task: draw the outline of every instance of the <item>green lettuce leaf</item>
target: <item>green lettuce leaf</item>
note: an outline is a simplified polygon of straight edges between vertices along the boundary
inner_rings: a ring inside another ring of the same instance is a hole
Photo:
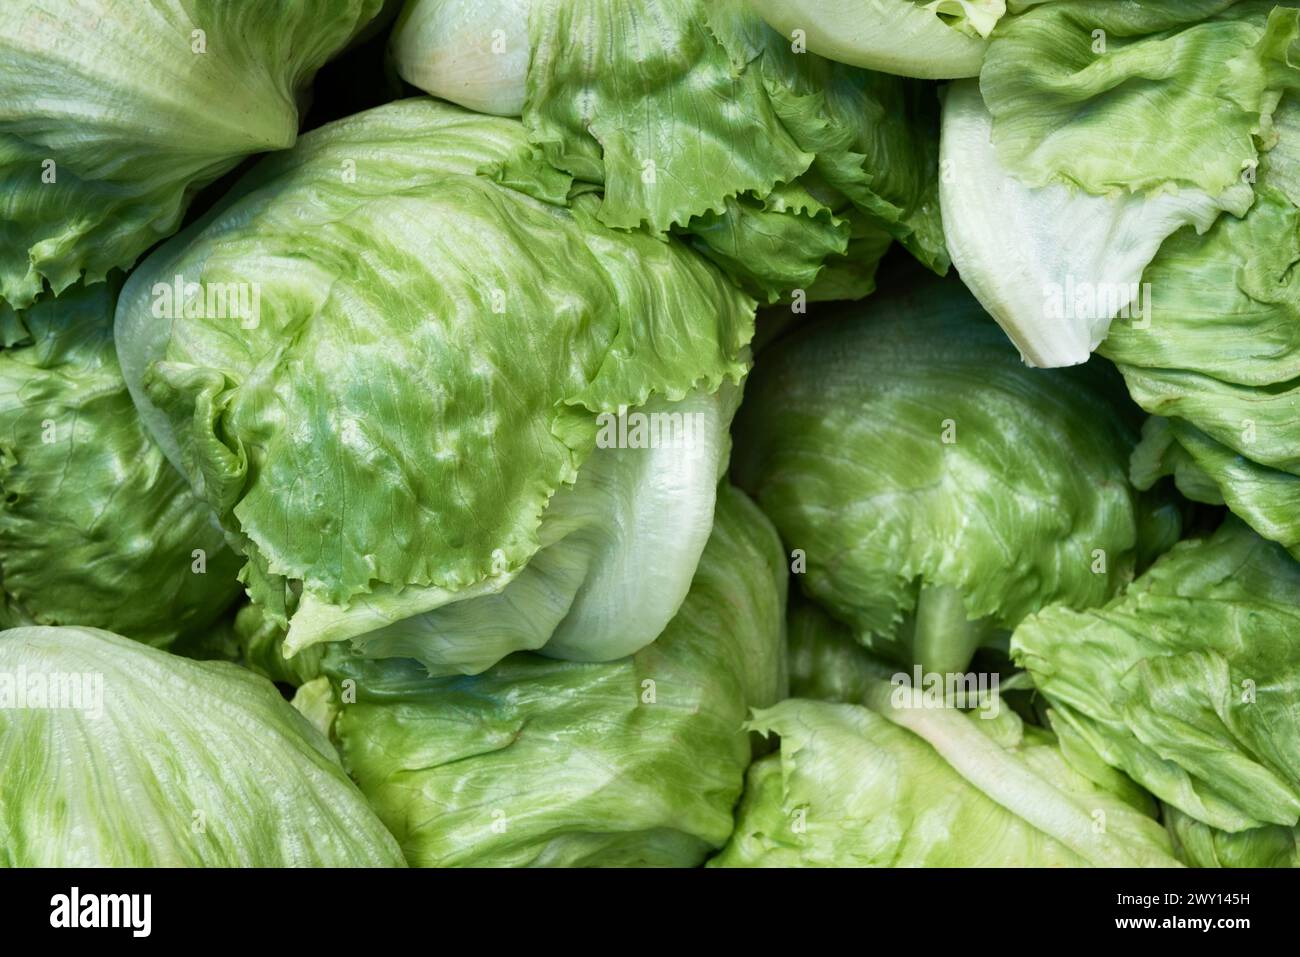
[[[1005,164],[994,147],[996,126],[974,79],[950,85],[943,100],[940,195],[947,247],[964,282],[1007,333],[1027,364],[1044,368],[1084,363],[1106,334],[1116,316],[1145,320],[1162,288],[1143,297],[1143,271],[1167,237],[1188,224],[1203,232],[1225,208],[1240,214],[1250,203],[1251,187],[1241,182],[1217,197],[1192,186],[1154,195],[1116,190],[1097,196],[1071,184],[1052,182],[1037,187],[1026,184],[1019,169]]]
[[[712,526],[716,487],[729,447],[726,431],[740,393],[728,387],[718,396],[694,396],[675,404],[652,401],[641,408],[656,415],[698,416],[703,425],[690,448],[598,448],[583,466],[573,487],[560,487],[548,505],[538,532],[540,547],[525,567],[498,591],[449,602],[422,613],[397,618],[391,607],[360,598],[347,613],[305,600],[290,626],[289,649],[301,647],[299,635],[323,617],[322,641],[339,625],[356,632],[362,619],[369,630],[353,635],[355,647],[369,657],[417,657],[431,674],[478,673],[515,651],[530,650],[569,660],[611,660],[631,654],[653,641],[668,623],[686,595]],[[396,607],[398,614],[412,610],[404,602]]]
[[[1202,501],[1222,500],[1257,531],[1300,556],[1300,512],[1295,505],[1300,479],[1295,423],[1300,412],[1300,297],[1292,275],[1300,257],[1300,211],[1284,189],[1300,163],[1293,154],[1300,146],[1300,130],[1294,129],[1300,110],[1289,98],[1276,114],[1287,121],[1287,131],[1261,167],[1254,205],[1243,218],[1223,217],[1202,237],[1187,229],[1167,240],[1142,278],[1152,290],[1150,315],[1143,324],[1117,324],[1100,350],[1120,367],[1135,402],[1169,423],[1155,438],[1170,451],[1172,468],[1190,460],[1200,478],[1189,485],[1185,468],[1178,479],[1185,493]]]
[[[1172,477],[1179,492],[1192,501],[1213,505],[1224,505],[1223,497],[1213,478],[1199,465],[1196,459],[1178,439],[1174,424],[1161,416],[1151,416],[1143,424],[1141,438],[1130,459],[1130,478],[1136,488],[1151,489],[1163,478]]]
[[[1108,606],[1085,611],[1051,607],[1024,622],[1013,635],[1012,652],[1060,715],[1105,761],[1122,770],[1166,803],[1217,829],[1236,832],[1271,824],[1294,826],[1300,818],[1300,722],[1294,706],[1300,686],[1294,636],[1300,626],[1300,566],[1280,547],[1260,537],[1231,516],[1213,536],[1181,542]]]
[[[1006,10],[1005,0],[748,0],[753,8],[773,27],[792,42],[800,41],[815,54],[849,64],[899,75],[929,79],[945,79],[973,76],[979,72],[989,35]]]
[[[1070,766],[1050,731],[1026,725],[1005,706],[992,719],[951,709],[893,707],[889,683],[876,681],[872,708],[793,698],[756,713],[750,727],[780,737],[780,753],[762,758],[750,768],[733,838],[710,866],[941,866],[945,867],[1178,866],[1159,823]]]
[[[471,107],[522,115],[531,139],[555,166],[575,176],[581,190],[599,189],[599,221],[616,228],[681,233],[749,292],[766,300],[862,295],[871,290],[876,264],[892,236],[937,273],[948,268],[937,204],[937,135],[932,89],[795,51],[739,0],[530,0],[416,0],[395,30],[394,51],[402,76],[428,92]]]
[[[225,662],[193,662],[97,629],[26,627],[0,632],[0,762],[7,771],[0,778],[0,865],[25,867],[154,866],[400,866],[404,863],[396,844],[340,767],[335,749],[262,678]]]
[[[1258,464],[1235,450],[1216,441],[1195,427],[1181,420],[1170,420],[1170,429],[1180,446],[1196,464],[1197,470],[1213,480],[1219,494],[1231,510],[1264,537],[1283,545],[1294,556],[1300,556],[1300,526],[1297,522],[1295,504],[1300,493],[1300,476]]]
[[[1274,825],[1233,833],[1214,829],[1183,813],[1175,807],[1165,806],[1163,813],[1177,856],[1191,866],[1232,868],[1241,867],[1300,867],[1300,830]]]
[[[754,504],[725,485],[720,493],[716,523],[686,602],[660,638],[633,656],[602,664],[558,662],[528,654],[514,655],[477,677],[429,678],[411,661],[370,661],[331,652],[326,663],[341,707],[333,726],[345,764],[415,866],[696,865],[728,839],[752,744],[741,726],[750,708],[770,705],[783,696],[783,627],[786,572],[776,535]]]
[[[1021,0],[993,33],[977,86],[971,81],[953,86],[944,106],[941,158],[941,197],[947,245],[963,278],[1033,366],[1058,366],[1084,362],[1118,316],[1145,330],[1165,288],[1143,271],[1166,239],[1188,224],[1203,234],[1224,210],[1240,218],[1251,205],[1256,169],[1279,140],[1278,101],[1300,81],[1291,46],[1300,38],[1300,10],[1270,2],[1207,0],[1131,3]]]
[[[476,115],[426,99],[414,98],[353,116],[305,135],[294,149],[269,158],[239,183],[224,203],[149,258],[130,278],[117,311],[118,350],[140,414],[163,448],[215,510],[247,562],[243,573],[253,601],[287,631],[287,650],[377,633],[366,652],[419,658],[433,673],[477,672],[514,650],[553,642],[548,653],[587,661],[622,657],[655,637],[683,599],[710,527],[716,486],[728,452],[726,432],[747,367],[754,305],[700,257],[679,243],[601,226],[590,194],[568,202],[569,180],[541,160],[518,121]],[[654,447],[604,447],[608,424],[633,411],[671,428]],[[214,309],[214,290],[244,290],[257,309]],[[643,611],[639,631],[619,622],[618,608]],[[664,571],[651,577],[624,574],[653,561]],[[429,618],[417,617],[470,600],[484,602]]]
[[[20,309],[32,303],[47,282],[57,294],[84,276],[86,283],[101,282],[112,268],[131,266],[146,249],[176,230],[193,194],[252,154],[291,147],[298,132],[298,98],[316,71],[382,9],[382,0],[317,0],[313,2],[228,3],[223,0],[90,0],[69,4],[38,0],[7,0],[0,15],[0,74],[5,92],[0,112],[0,192],[7,206],[0,222],[0,299]]]
[[[1223,217],[1204,237],[1185,229],[1167,241],[1142,277],[1153,288],[1152,311],[1147,325],[1117,324],[1102,351],[1125,370],[1135,399],[1154,405],[1157,392],[1173,392],[1181,377],[1199,376],[1196,401],[1212,401],[1204,392],[1213,388],[1278,387],[1300,376],[1300,295],[1291,279],[1291,270],[1300,258],[1300,210],[1280,191],[1263,181],[1258,187],[1255,204],[1244,218]],[[1197,422],[1202,416],[1180,416]]]
[[[53,300],[47,297],[21,315],[26,341],[0,352],[0,587],[3,591],[0,624],[89,625],[106,627],[153,645],[168,645],[179,636],[204,633],[238,594],[239,558],[229,550],[206,504],[194,494],[140,425],[117,360],[111,331],[118,280],[86,288],[78,287]]]
[[[787,630],[787,645],[790,697],[859,704],[865,700],[871,681],[880,677],[880,666],[855,639],[851,628],[833,618],[813,602],[803,599],[797,593],[791,594]]]
[[[1300,86],[1300,73],[1294,69],[1292,44],[1300,35],[1300,10],[1268,0],[1145,0],[1141,4],[1112,0],[1011,0],[1011,12],[994,33],[980,73],[980,89],[993,119],[992,138],[1000,161],[1029,188],[1056,183],[1078,187],[1093,195],[1191,188],[1217,198],[1239,186],[1245,171],[1272,142],[1272,114],[1281,93]]]
[[[1101,604],[1133,577],[1145,508],[1125,476],[1136,433],[1124,410],[1119,379],[1102,364],[1071,370],[1025,369],[999,330],[958,284],[933,282],[799,331],[764,349],[737,420],[732,478],[755,497],[807,569],[800,577],[804,592],[853,628],[863,643],[897,662],[943,672],[963,670],[973,650],[1044,605],[1059,601],[1078,608]]]

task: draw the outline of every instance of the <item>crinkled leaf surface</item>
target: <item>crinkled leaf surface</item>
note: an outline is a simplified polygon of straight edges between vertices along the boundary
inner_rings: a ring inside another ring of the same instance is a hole
[[[343,705],[333,726],[347,767],[414,865],[694,865],[727,840],[752,745],[741,726],[750,708],[772,704],[784,694],[783,645],[785,570],[777,536],[755,506],[736,490],[721,489],[715,526],[685,603],[660,638],[631,657],[600,664],[552,661],[529,654],[514,655],[477,677],[431,678],[411,662],[371,661],[331,653],[328,664],[337,688],[352,687],[356,703]]]
[[[755,496],[790,548],[804,550],[808,571],[799,577],[804,591],[882,652],[906,634],[908,616],[918,607],[918,594],[931,594],[949,606],[945,626],[986,618],[999,627],[1013,627],[1024,615],[1054,601],[1080,607],[1102,603],[1133,575],[1140,506],[1126,477],[1128,456],[1136,436],[1114,395],[1119,386],[1108,369],[1034,370],[1024,367],[1003,335],[959,285],[934,282],[802,330],[765,350],[747,388],[747,398],[737,418],[733,478]]]
[[[937,273],[948,268],[938,214],[936,106],[931,88],[796,51],[740,0],[532,0],[417,0],[394,32],[397,65],[407,79],[434,95],[493,112],[519,113],[551,163],[600,193],[599,218],[609,226],[681,233],[748,291],[768,301],[793,297],[798,289],[811,298],[866,295],[889,237],[896,238]],[[873,242],[858,242],[871,227]]]
[[[760,759],[750,768],[733,838],[711,866],[945,866],[949,867],[1176,866],[1166,836],[1156,821],[1070,767],[1049,731],[1025,725],[1005,706],[994,720],[950,709],[912,711],[906,727],[867,707],[793,698],[756,713],[750,727],[780,736],[780,753]]]
[[[22,314],[25,340],[0,352],[0,571],[6,624],[98,625],[154,645],[166,645],[180,635],[204,632],[238,594],[238,557],[230,551],[206,503],[194,495],[184,477],[173,468],[139,422],[116,357],[112,336],[113,308],[119,283],[113,281],[47,298]]]
[[[1272,113],[1281,92],[1297,89],[1300,73],[1294,69],[1291,45],[1300,33],[1297,9],[1267,0],[1146,0],[1142,3],[1083,0],[1012,0],[1010,14],[995,30],[980,73],[980,88],[993,120],[992,139],[1001,162],[1030,188],[1060,182],[1099,196],[1115,190],[1143,193],[1171,187],[1192,187],[1217,198],[1241,182],[1243,170],[1271,144]]]
[[[1300,565],[1279,546],[1260,537],[1231,516],[1213,536],[1181,542],[1106,607],[1084,611],[1050,607],[1022,624],[1013,636],[1012,651],[1059,713],[1100,755],[1170,805],[1213,827],[1235,832],[1270,824],[1295,825],[1300,817],[1300,721],[1294,705],[1300,692],[1300,655],[1294,637],[1300,627]]]
[[[292,645],[349,637],[374,628],[377,602],[389,621],[504,587],[539,551],[542,514],[558,490],[573,483],[597,439],[599,415],[642,406],[654,396],[672,403],[740,381],[746,370],[754,306],[702,259],[679,243],[606,228],[595,219],[590,195],[565,206],[568,180],[539,159],[517,121],[480,116],[424,98],[391,104],[326,126],[248,174],[222,206],[154,254],[130,279],[118,307],[117,338],[123,368],[145,423],[218,514],[249,563],[244,572],[254,599],[282,622],[300,611],[327,608]],[[213,288],[258,290],[257,321],[208,308]],[[178,315],[155,317],[177,277],[195,291]],[[684,524],[697,525],[697,510],[684,494]]]
[[[1225,208],[1241,213],[1250,203],[1250,187],[1241,182],[1217,197],[1190,185],[1153,196],[1117,190],[1099,196],[1074,185],[1055,182],[1029,187],[1015,168],[1004,164],[994,147],[994,122],[974,79],[953,84],[947,89],[943,107],[940,192],[946,243],[963,281],[1004,329],[1028,364],[1046,368],[1084,363],[1106,334],[1117,315],[1141,321],[1149,319],[1151,294],[1143,295],[1143,271],[1167,237],[1188,223],[1204,232]]]

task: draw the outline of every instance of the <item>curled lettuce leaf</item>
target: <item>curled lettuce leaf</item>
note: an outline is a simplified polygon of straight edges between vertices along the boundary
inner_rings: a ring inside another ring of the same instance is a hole
[[[71,5],[42,0],[7,0],[0,15],[0,72],[5,92],[0,111],[0,191],[7,199],[0,230],[0,299],[20,309],[31,304],[47,282],[57,294],[84,276],[87,283],[101,282],[112,268],[131,266],[146,249],[175,231],[194,192],[253,154],[292,146],[298,131],[298,97],[316,71],[382,9],[382,0],[315,0],[311,2],[228,3],[223,0],[86,0]]]
[[[1203,233],[1225,211],[1241,217],[1251,205],[1256,169],[1278,138],[1274,115],[1282,95],[1298,86],[1292,46],[1300,36],[1300,11],[1268,2],[1217,0],[1130,3],[1027,0],[1010,4],[1011,11],[993,34],[976,89],[974,81],[953,87],[944,106],[941,190],[946,240],[959,273],[1033,366],[1057,366],[1084,362],[1117,317],[1147,321],[1162,288],[1142,274],[1165,239],[1187,224]]]
[[[1285,125],[1278,145],[1264,157],[1253,206],[1243,218],[1223,217],[1202,237],[1186,229],[1166,241],[1142,278],[1152,291],[1150,316],[1141,324],[1117,324],[1100,350],[1120,367],[1135,402],[1168,422],[1146,443],[1170,448],[1169,462],[1190,461],[1212,490],[1188,486],[1183,492],[1203,501],[1221,500],[1260,533],[1300,556],[1300,512],[1295,505],[1300,487],[1300,465],[1295,424],[1300,413],[1300,297],[1293,274],[1300,259],[1300,212],[1288,191],[1300,161],[1299,110],[1290,98],[1276,112]],[[1160,458],[1153,447],[1147,458]]]
[[[425,98],[394,103],[323,127],[252,171],[219,208],[152,255],[128,281],[117,311],[118,350],[141,418],[217,514],[248,563],[243,573],[254,601],[287,631],[290,654],[324,641],[358,639],[372,655],[417,657],[434,673],[478,672],[513,650],[551,644],[547,653],[591,661],[621,657],[652,640],[680,605],[706,538],[753,325],[753,303],[686,246],[600,225],[590,195],[567,202],[569,180],[539,159],[518,121],[476,115]],[[260,310],[211,309],[213,290],[249,290]],[[619,608],[643,612],[640,630],[616,628]],[[664,571],[651,577],[624,574],[653,560]],[[424,619],[417,617],[472,599],[483,603]],[[637,441],[633,413],[651,424]]]
[[[740,493],[724,485],[719,495],[716,523],[686,601],[660,638],[631,657],[600,664],[557,662],[526,653],[512,656],[479,676],[429,679],[412,661],[370,661],[330,651],[326,664],[339,705],[333,728],[347,769],[400,842],[410,864],[427,866],[696,865],[728,839],[752,744],[741,726],[750,707],[766,707],[784,695],[783,630],[786,573],[777,536],[757,508]],[[315,693],[301,693],[307,708]]]
[[[1300,829],[1274,825],[1233,833],[1214,829],[1173,807],[1165,806],[1163,813],[1177,856],[1191,866],[1232,868],[1243,867],[1300,867]]]
[[[117,360],[111,333],[118,281],[88,287],[78,287],[22,312],[23,340],[0,352],[0,586],[4,590],[0,616],[4,624],[91,625],[107,627],[153,645],[167,645],[179,636],[203,633],[237,596],[239,559],[230,551],[205,502],[197,498],[140,425]]]
[[[1024,622],[1013,635],[1012,652],[1059,714],[1100,755],[1165,802],[1213,828],[1237,832],[1272,824],[1293,827],[1300,818],[1300,722],[1294,706],[1300,690],[1300,663],[1293,640],[1300,626],[1300,566],[1281,547],[1262,538],[1231,516],[1213,536],[1181,542],[1108,606],[1085,611],[1051,607]]]
[[[336,627],[347,627],[359,651],[371,657],[416,657],[433,673],[479,673],[512,652],[529,649],[568,660],[611,660],[631,654],[653,641],[668,623],[686,595],[712,526],[716,487],[729,450],[726,431],[740,392],[726,387],[716,396],[694,394],[675,404],[653,400],[640,408],[646,414],[695,418],[699,428],[689,448],[598,448],[581,468],[573,486],[558,489],[546,509],[538,533],[540,547],[525,566],[498,591],[452,600],[422,613],[397,618],[393,607],[361,597],[347,614],[309,598],[300,607],[290,628],[289,649],[301,647],[298,635],[322,619],[320,639],[326,640]],[[397,614],[411,611],[407,603],[397,606]]]
[[[750,768],[733,838],[710,866],[944,866],[949,867],[1178,866],[1160,824],[1124,798],[1071,768],[1051,732],[1025,724],[1006,706],[991,718],[947,708],[894,707],[889,683],[877,679],[869,707],[793,698],[756,713],[749,727],[780,736],[780,752],[761,759]]]
[[[1184,452],[1198,474],[1191,488],[1185,480],[1180,489],[1190,497],[1202,496],[1197,500],[1216,503],[1219,499],[1262,536],[1285,546],[1293,556],[1300,556],[1300,526],[1297,522],[1295,505],[1300,495],[1300,476],[1259,464],[1209,436],[1183,420],[1171,419],[1168,426],[1178,448],[1172,455],[1181,459]]]
[[[1118,378],[1101,364],[1070,370],[1031,370],[1023,366],[999,330],[958,284],[934,282],[788,336],[764,350],[737,419],[732,478],[755,497],[807,569],[800,577],[804,592],[853,629],[877,653],[942,672],[963,670],[973,650],[1049,602],[1084,608],[1104,602],[1134,575],[1145,508],[1125,476],[1136,431],[1126,420]]]
[[[751,293],[771,302],[802,291],[810,300],[864,295],[874,287],[874,268],[891,238],[897,239],[936,272],[947,268],[937,201],[934,92],[925,87],[798,52],[737,0],[536,0],[522,4],[500,0],[417,0],[406,12],[393,38],[398,68],[407,79],[429,92],[466,105],[522,114],[530,136],[556,168],[569,172],[588,190],[599,189],[598,218],[608,226],[682,234]],[[528,55],[520,53],[520,7],[528,7]],[[495,68],[500,83],[494,89],[485,80]]]
[[[1223,217],[1204,237],[1186,229],[1167,241],[1143,275],[1153,290],[1150,322],[1141,326],[1118,324],[1102,350],[1128,372],[1129,389],[1140,402],[1158,390],[1173,392],[1179,377],[1196,378],[1203,387],[1188,399],[1186,420],[1208,421],[1203,410],[1190,403],[1214,404],[1219,397],[1205,394],[1212,389],[1278,387],[1300,377],[1300,295],[1290,273],[1300,258],[1300,212],[1283,193],[1261,182],[1254,205],[1244,218]],[[1162,374],[1172,383],[1163,390],[1159,384]],[[1168,404],[1177,413],[1183,406]]]
[[[1268,0],[1146,0],[1137,4],[1114,0],[1012,0],[1012,14],[1001,23],[990,44],[980,76],[980,88],[993,120],[993,139],[1000,161],[1031,188],[1062,182],[1098,196],[1116,190],[1145,193],[1172,187],[1192,187],[1216,198],[1240,185],[1243,173],[1272,142],[1272,114],[1282,92],[1296,89],[1300,76],[1293,68],[1291,44],[1300,36],[1300,10]]]
[[[854,638],[852,629],[832,617],[814,603],[795,594],[791,595],[787,632],[788,671],[791,697],[857,704],[864,701],[871,681],[879,676],[879,665]]]
[[[262,678],[228,663],[190,661],[98,629],[26,627],[0,632],[0,766],[0,865],[51,867],[126,866],[402,866],[399,848],[345,774],[331,745]]]
[[[955,83],[945,93],[942,122],[940,194],[947,247],[962,279],[1015,344],[1027,364],[1046,368],[1084,363],[1105,336],[1117,314],[1142,319],[1150,308],[1142,294],[1143,271],[1167,237],[1188,223],[1204,232],[1224,208],[1241,213],[1250,202],[1250,187],[1240,183],[1217,198],[1190,186],[1152,196],[1116,190],[1104,195],[1091,194],[1075,185],[1055,182],[1032,188],[1000,160],[993,144],[994,121],[974,80]]]
[[[1005,0],[748,0],[753,8],[775,29],[793,43],[802,43],[815,54],[849,64],[893,74],[928,79],[946,79],[975,76],[979,71],[990,33],[1006,10]]]
[[[1212,505],[1224,505],[1223,497],[1213,478],[1201,467],[1175,434],[1175,426],[1168,420],[1158,416],[1151,416],[1143,423],[1142,436],[1130,459],[1130,478],[1136,488],[1149,489],[1165,477],[1171,477],[1180,493],[1189,500]]]

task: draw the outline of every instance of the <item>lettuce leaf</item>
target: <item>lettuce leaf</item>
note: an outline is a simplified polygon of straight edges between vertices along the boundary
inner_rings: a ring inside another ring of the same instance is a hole
[[[22,627],[0,633],[0,759],[7,772],[0,779],[0,867],[181,867],[402,866],[399,848],[345,774],[331,745],[263,678],[228,663],[190,661],[95,628]]]
[[[972,651],[1047,603],[1060,602],[1079,608],[1102,603],[1132,578],[1138,557],[1140,524],[1150,503],[1141,502],[1125,476],[1136,433],[1125,411],[1119,379],[1101,364],[1073,370],[1026,370],[1002,334],[958,284],[934,281],[800,330],[764,350],[737,419],[732,477],[753,495],[776,525],[789,549],[800,550],[807,571],[799,575],[804,592],[845,623],[874,651],[906,665],[914,660],[937,672],[963,671]]]
[[[476,108],[522,115],[530,139],[555,167],[573,175],[580,191],[598,191],[598,219],[611,227],[682,235],[750,293],[766,301],[861,296],[874,289],[874,270],[892,236],[937,273],[948,267],[937,203],[937,127],[932,89],[796,51],[739,0],[531,0],[417,0],[395,31],[394,50],[402,76],[428,92]],[[529,36],[520,36],[525,11]]]
[[[793,698],[756,713],[749,727],[780,736],[780,753],[760,759],[750,768],[734,837],[709,866],[942,867],[1178,866],[1159,823],[1070,766],[1050,731],[1027,725],[1004,706],[992,720],[952,709],[893,708],[888,684],[878,679],[872,707]]]
[[[1231,516],[1213,536],[1180,542],[1122,594],[1103,608],[1079,611],[1054,606],[1025,621],[1013,635],[1012,652],[1056,710],[1098,754],[1171,806],[1214,828],[1236,833],[1269,824],[1294,826],[1300,818],[1300,723],[1294,707],[1300,681],[1293,641],[1300,619],[1295,597],[1300,586],[1300,564]]]
[[[173,468],[139,422],[116,357],[112,335],[113,309],[120,280],[72,289],[56,299],[46,298],[21,314],[25,340],[0,352],[0,586],[3,590],[2,624],[91,625],[112,629],[149,644],[165,646],[182,636],[202,635],[239,594],[239,559],[229,548],[206,503],[194,495],[184,477]]]
[[[1300,164],[1300,107],[1289,97],[1275,111],[1282,137],[1260,166],[1255,203],[1243,218],[1223,217],[1201,237],[1186,229],[1167,240],[1142,277],[1152,290],[1150,314],[1142,324],[1117,324],[1100,350],[1117,363],[1135,400],[1147,411],[1168,420],[1167,435],[1178,443],[1174,459],[1190,460],[1216,493],[1193,488],[1199,500],[1219,499],[1261,534],[1300,555],[1300,515],[1294,504],[1300,484],[1300,461],[1294,441],[1294,424],[1300,411],[1300,299],[1293,276],[1300,259],[1300,213],[1296,206],[1292,180]]]
[[[31,304],[47,285],[58,294],[84,276],[86,283],[102,282],[111,269],[131,266],[146,249],[176,231],[193,194],[252,154],[291,147],[298,133],[298,99],[316,71],[382,10],[383,0],[320,0],[310,3],[229,3],[222,0],[83,0],[72,5],[38,0],[7,0],[0,15],[0,74],[6,94],[0,110],[0,194],[7,198],[0,229],[0,301],[21,309]]]
[[[646,610],[637,641],[650,642],[680,605],[706,537],[753,325],[753,303],[683,244],[601,226],[590,195],[568,203],[568,179],[540,160],[518,121],[480,116],[425,98],[387,105],[323,127],[253,170],[214,211],[151,256],[131,277],[119,302],[116,333],[124,371],[143,421],[214,511],[247,563],[243,575],[252,599],[288,631],[287,650],[367,635],[456,603],[497,596],[519,614],[473,613],[468,631],[458,609],[375,639],[369,653],[418,657],[436,673],[478,672],[511,651],[556,639],[552,654],[604,661],[634,652],[611,610],[616,605]],[[662,448],[600,448],[605,419],[630,412],[671,416],[682,426]],[[258,309],[211,308],[214,290],[246,290]],[[649,555],[662,562],[665,574],[606,585]],[[573,612],[578,639],[565,638],[565,608]]]
[[[888,73],[930,79],[947,79],[977,75],[987,46],[987,38],[1007,8],[1004,0],[750,0],[751,5],[771,26],[792,41],[802,41],[810,51],[833,60]]]
[[[726,485],[720,492],[716,524],[686,600],[661,637],[633,656],[602,664],[561,662],[521,653],[474,677],[428,678],[412,661],[375,662],[331,652],[326,663],[340,706],[333,728],[347,767],[415,866],[696,865],[728,839],[752,744],[741,726],[749,708],[770,705],[784,695],[783,635],[785,570],[776,535],[754,504]]]

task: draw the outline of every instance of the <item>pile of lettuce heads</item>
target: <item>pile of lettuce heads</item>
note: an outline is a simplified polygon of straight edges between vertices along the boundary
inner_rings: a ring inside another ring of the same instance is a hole
[[[0,755],[0,866],[1296,866],[1300,860],[1300,4],[1245,0],[406,0],[7,1],[0,11]]]

